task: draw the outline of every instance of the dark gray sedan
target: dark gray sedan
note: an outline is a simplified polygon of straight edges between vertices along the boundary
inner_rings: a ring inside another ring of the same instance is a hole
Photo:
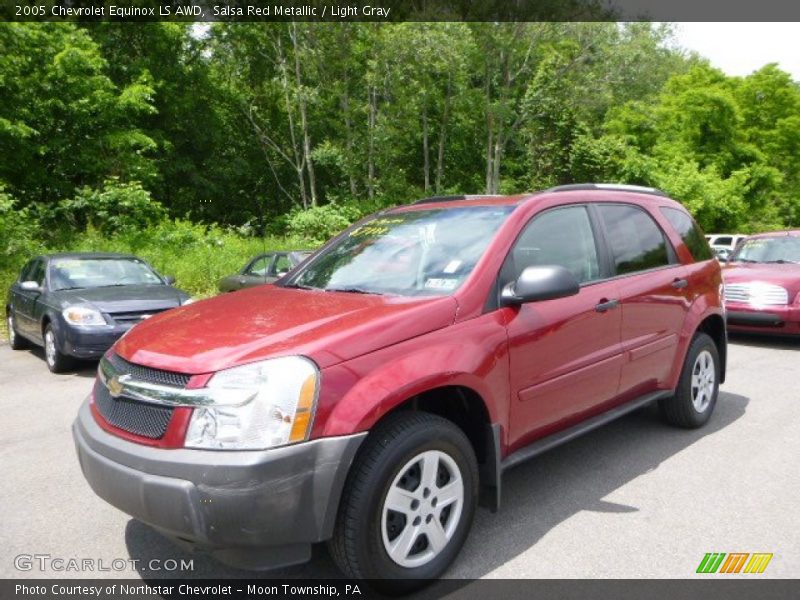
[[[18,279],[11,287],[6,306],[9,341],[12,349],[22,349],[31,344],[44,346],[47,365],[52,372],[61,372],[70,368],[75,358],[97,359],[120,337],[135,324],[157,313],[191,302],[190,295],[172,286],[174,279],[159,275],[146,261],[131,255],[100,253],[71,253],[40,256],[29,261],[23,268]]]
[[[310,251],[280,251],[262,254],[255,257],[237,274],[227,276],[220,281],[218,289],[222,292],[231,292],[254,286],[273,282],[282,277],[312,254]]]

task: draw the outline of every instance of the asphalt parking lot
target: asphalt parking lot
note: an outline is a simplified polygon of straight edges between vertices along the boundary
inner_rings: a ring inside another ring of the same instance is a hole
[[[762,577],[797,577],[800,557],[800,341],[736,337],[731,342],[728,377],[711,423],[699,431],[676,430],[660,423],[656,410],[644,409],[544,455],[506,474],[501,512],[479,511],[468,542],[447,576],[463,578],[691,578],[706,552],[769,552],[775,555]],[[95,364],[69,375],[50,375],[39,351],[12,352],[4,343],[0,347],[0,464],[3,478],[0,495],[0,577],[92,577],[92,573],[16,569],[14,557],[22,554],[100,560],[108,567],[115,559],[139,559],[139,566],[104,572],[101,577],[159,577],[141,565],[153,559],[194,559],[192,572],[162,573],[169,576],[216,577],[253,577],[252,573],[229,569],[202,555],[189,555],[96,497],[81,476],[69,429],[78,407],[92,386]],[[338,572],[322,546],[307,565],[257,575],[265,577],[336,577]]]

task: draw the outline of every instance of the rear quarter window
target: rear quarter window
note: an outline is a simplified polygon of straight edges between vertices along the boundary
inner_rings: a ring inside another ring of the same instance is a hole
[[[699,227],[690,215],[678,209],[667,207],[661,207],[660,210],[670,224],[680,236],[696,262],[712,259],[713,253],[706,238],[702,233]]]

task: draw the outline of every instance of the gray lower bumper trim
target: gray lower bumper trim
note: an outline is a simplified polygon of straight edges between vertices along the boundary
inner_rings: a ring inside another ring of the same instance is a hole
[[[182,449],[161,449],[133,443],[107,433],[95,422],[88,405],[84,403],[73,426],[73,433],[81,466],[87,481],[98,495],[116,507],[167,535],[192,545],[206,548],[232,564],[242,564],[234,557],[247,554],[256,559],[260,548],[265,558],[261,567],[278,566],[307,559],[310,544],[328,539],[331,535],[345,478],[357,450],[367,432],[345,437],[324,438],[291,446],[263,451],[213,451]]]

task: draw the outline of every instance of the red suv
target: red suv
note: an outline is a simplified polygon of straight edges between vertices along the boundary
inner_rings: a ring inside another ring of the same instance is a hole
[[[503,471],[645,404],[657,401],[667,422],[684,427],[700,427],[710,418],[725,371],[726,339],[720,268],[700,230],[682,206],[655,189],[584,184],[521,196],[432,198],[376,214],[355,224],[278,282],[203,301],[156,316],[132,328],[101,360],[93,392],[79,411],[73,430],[83,472],[97,495],[177,541],[206,549],[226,563],[253,568],[274,567],[307,561],[314,543],[327,541],[335,561],[348,576],[391,581],[393,592],[441,575],[460,551],[478,503],[498,509]]]

